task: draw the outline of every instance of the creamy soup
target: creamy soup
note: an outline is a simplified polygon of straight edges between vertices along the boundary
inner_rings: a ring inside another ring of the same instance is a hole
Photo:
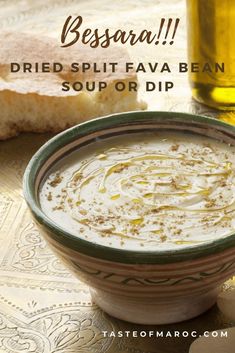
[[[42,185],[39,196],[42,209],[51,219],[61,227],[80,238],[103,245],[117,248],[141,250],[161,250],[192,246],[215,239],[224,237],[235,230],[235,147],[209,138],[187,133],[176,133],[164,131],[157,133],[139,133],[109,138],[78,149],[65,157],[51,168]]]

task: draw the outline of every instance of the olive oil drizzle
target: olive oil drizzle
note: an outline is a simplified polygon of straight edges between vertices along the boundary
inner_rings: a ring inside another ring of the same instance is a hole
[[[210,197],[222,181],[226,187],[230,184],[230,178],[235,175],[230,162],[222,163],[217,163],[203,159],[190,158],[183,154],[163,154],[150,151],[136,156],[140,151],[129,148],[117,148],[113,147],[106,150],[92,157],[78,168],[67,183],[64,193],[64,206],[74,220],[98,232],[103,236],[116,236],[123,240],[132,239],[149,243],[159,243],[166,240],[178,245],[199,243],[203,241],[189,240],[180,236],[181,231],[179,227],[175,230],[175,236],[170,239],[166,239],[164,228],[165,219],[173,214],[180,217],[197,217],[203,225],[203,218],[208,227],[212,227],[226,221],[231,221],[231,215],[235,210],[235,200],[233,196],[226,205],[215,206]],[[89,191],[89,186],[92,193],[92,201],[89,209],[83,199],[82,194]],[[104,213],[102,205],[106,207],[107,199],[115,205]],[[98,201],[100,208],[100,214],[96,215],[92,210]],[[195,185],[194,180],[199,179],[203,181],[204,185]],[[133,210],[133,214],[126,213],[124,206],[128,204],[128,211]],[[162,226],[156,225],[156,219],[162,221]],[[191,230],[191,226],[184,225],[184,230]],[[126,159],[121,159],[120,152],[124,153]],[[148,230],[144,228],[148,223]],[[97,169],[97,160],[99,164]]]

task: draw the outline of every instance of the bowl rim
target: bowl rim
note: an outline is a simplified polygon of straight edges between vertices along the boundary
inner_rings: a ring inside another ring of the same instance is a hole
[[[189,261],[207,256],[214,255],[235,246],[235,232],[230,234],[224,238],[220,238],[180,249],[158,250],[141,250],[121,249],[95,243],[91,241],[80,238],[63,229],[45,214],[41,209],[35,191],[35,181],[39,171],[47,159],[60,148],[68,143],[93,132],[115,127],[126,125],[137,124],[141,122],[151,122],[156,124],[159,121],[169,124],[169,129],[172,122],[182,122],[196,125],[202,123],[206,127],[212,126],[217,130],[232,134],[235,142],[235,127],[222,121],[201,115],[179,112],[157,111],[129,111],[131,112],[113,114],[94,119],[81,123],[66,130],[56,135],[43,144],[33,156],[26,167],[23,179],[23,193],[27,204],[35,220],[47,233],[49,232],[52,239],[62,245],[85,255],[104,260],[128,264],[168,264],[176,262]]]

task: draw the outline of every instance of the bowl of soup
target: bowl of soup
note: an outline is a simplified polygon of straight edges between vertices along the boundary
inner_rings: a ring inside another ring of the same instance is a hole
[[[127,321],[144,324],[165,324],[183,321],[201,314],[214,304],[221,286],[235,271],[235,128],[222,122],[206,117],[184,113],[147,111],[123,113],[100,118],[73,127],[57,135],[40,148],[28,164],[24,177],[24,195],[33,217],[42,234],[53,251],[74,274],[88,285],[94,302],[110,315]]]

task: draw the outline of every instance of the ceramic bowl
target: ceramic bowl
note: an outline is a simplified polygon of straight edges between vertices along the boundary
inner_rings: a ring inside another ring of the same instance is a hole
[[[38,194],[41,182],[47,171],[54,163],[74,149],[82,145],[95,142],[96,138],[137,131],[168,129],[193,133],[220,139],[231,144],[235,144],[235,128],[222,122],[205,117],[187,114],[170,112],[130,112],[110,116],[89,121],[69,129],[57,135],[40,148],[31,160],[25,172],[24,179],[24,195],[35,221],[46,240],[57,256],[82,280],[89,286],[93,300],[105,311],[115,317],[132,322],[146,324],[161,324],[179,322],[196,316],[207,310],[215,303],[217,295],[223,282],[233,275],[235,271],[235,234],[231,234],[226,237],[201,244],[174,250],[154,251],[140,251],[120,249],[95,244],[91,241],[86,241],[63,230],[41,210],[38,198]]]

